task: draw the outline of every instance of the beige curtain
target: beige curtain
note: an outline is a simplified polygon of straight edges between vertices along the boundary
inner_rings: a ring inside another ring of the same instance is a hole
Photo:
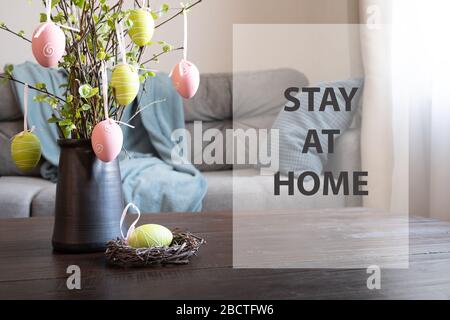
[[[450,90],[448,85],[450,77],[450,43],[447,39],[450,29],[446,15],[450,10],[450,1],[440,0],[399,0],[393,1],[371,0],[360,0],[360,10],[362,51],[366,79],[363,108],[362,153],[362,167],[369,172],[369,195],[364,202],[365,206],[389,209],[395,211],[407,211],[412,214],[421,215],[450,220]]]
[[[360,20],[361,52],[363,61],[365,77],[363,100],[362,129],[361,141],[362,163],[362,169],[369,172],[368,185],[369,195],[363,198],[363,206],[376,208],[391,209],[391,200],[393,165],[392,105],[391,100],[391,52],[390,48],[391,42],[391,35],[389,26],[391,9],[391,1],[371,0],[360,0]]]

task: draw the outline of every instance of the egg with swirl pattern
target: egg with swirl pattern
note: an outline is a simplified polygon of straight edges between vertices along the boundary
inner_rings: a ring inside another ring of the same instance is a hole
[[[107,163],[112,161],[116,159],[120,152],[122,148],[123,144],[123,135],[122,130],[118,124],[114,120],[110,119],[106,119],[96,125],[93,131],[91,139],[92,147],[97,157],[102,161]]]
[[[32,39],[32,51],[34,56],[39,64],[44,67],[56,67],[64,54],[66,42],[66,37],[64,33],[59,26],[52,22],[47,22],[40,24],[38,28],[34,31]]]

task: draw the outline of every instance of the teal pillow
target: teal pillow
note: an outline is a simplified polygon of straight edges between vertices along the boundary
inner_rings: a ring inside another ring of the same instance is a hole
[[[319,175],[322,174],[323,169],[328,159],[328,136],[320,133],[324,129],[339,129],[341,134],[347,130],[351,124],[355,113],[358,106],[363,84],[362,79],[355,79],[342,81],[324,82],[314,87],[320,88],[320,92],[314,93],[314,111],[308,111],[308,93],[302,91],[294,96],[300,101],[300,107],[295,111],[286,111],[284,107],[274,122],[272,129],[279,129],[279,170],[281,174],[286,174],[293,171],[297,177],[303,171],[312,171]],[[308,153],[302,153],[309,129],[316,129],[324,153],[318,153],[316,147],[309,148]],[[327,106],[323,111],[319,111],[326,88],[334,88],[340,111],[336,112],[332,106]],[[345,101],[340,93],[339,88],[344,88],[348,94],[355,87],[359,88],[351,101],[351,111],[346,111]],[[288,107],[293,107],[294,103],[290,101],[285,105]],[[340,135],[333,135],[336,138]]]

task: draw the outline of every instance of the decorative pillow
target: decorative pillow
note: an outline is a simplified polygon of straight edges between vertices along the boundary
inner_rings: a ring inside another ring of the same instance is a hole
[[[328,158],[328,136],[320,133],[324,129],[339,129],[341,134],[350,127],[359,104],[363,82],[359,79],[321,83],[315,87],[320,88],[320,92],[314,93],[314,111],[308,111],[308,92],[301,92],[295,96],[300,102],[300,107],[295,111],[281,111],[272,128],[279,130],[279,171],[283,174],[292,171],[297,175],[304,171],[312,171],[319,175],[321,174]],[[322,111],[318,111],[320,107],[324,93],[324,88],[334,88],[340,111],[335,111],[332,106],[328,106]],[[311,128],[317,130],[320,143],[323,149],[323,153],[318,153],[317,149],[313,147],[309,148],[308,153],[302,153],[308,132]],[[359,88],[355,95],[351,101],[351,111],[345,111],[345,101],[338,89],[343,87],[348,94],[354,86]],[[291,108],[294,104],[290,101],[286,105]],[[335,140],[339,135],[334,135]]]

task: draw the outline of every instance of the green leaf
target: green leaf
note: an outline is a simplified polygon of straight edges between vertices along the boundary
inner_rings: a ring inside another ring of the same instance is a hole
[[[87,111],[91,109],[92,108],[89,104],[84,104],[81,108],[83,111]]]
[[[40,22],[42,23],[47,21],[47,15],[44,13],[40,13]]]
[[[71,133],[72,131],[71,127],[67,126],[62,128],[64,135],[65,138],[67,139],[71,137]]]
[[[89,97],[90,98],[98,94],[99,90],[99,88],[97,87],[95,88],[93,88]]]
[[[14,66],[11,64],[9,64],[5,66],[4,69],[5,74],[9,76],[12,76],[12,73],[14,69]]]
[[[61,121],[62,120],[54,116],[52,116],[47,122],[51,124],[52,123],[57,123]]]
[[[171,51],[172,50],[172,46],[170,45],[164,45],[163,48],[162,48],[165,53]]]
[[[96,95],[99,91],[99,89],[97,88],[93,88],[88,84],[84,84],[86,85],[82,85],[79,89],[79,93],[82,98],[88,99]]]
[[[90,85],[86,84],[84,85],[82,85],[79,89],[79,93],[82,98],[88,98],[89,94],[90,95],[92,88]]]
[[[40,94],[36,95],[33,99],[35,102],[41,103],[45,102],[45,100],[47,97],[47,95],[45,94]]]
[[[46,90],[46,84],[44,83],[36,83],[35,86],[36,88],[42,90]]]
[[[170,7],[169,6],[167,3],[163,3],[161,6],[161,7],[160,11],[165,14],[166,13],[167,13]]]
[[[97,53],[97,59],[100,60],[104,60],[106,57],[106,53],[105,51],[101,51]]]
[[[59,4],[60,2],[60,0],[52,0],[51,4],[51,8],[53,8]]]
[[[85,0],[75,0],[73,1],[78,8],[82,9],[84,8]]]
[[[65,119],[61,121],[60,120],[59,125],[63,127],[64,126],[71,126],[73,124],[71,119]]]

